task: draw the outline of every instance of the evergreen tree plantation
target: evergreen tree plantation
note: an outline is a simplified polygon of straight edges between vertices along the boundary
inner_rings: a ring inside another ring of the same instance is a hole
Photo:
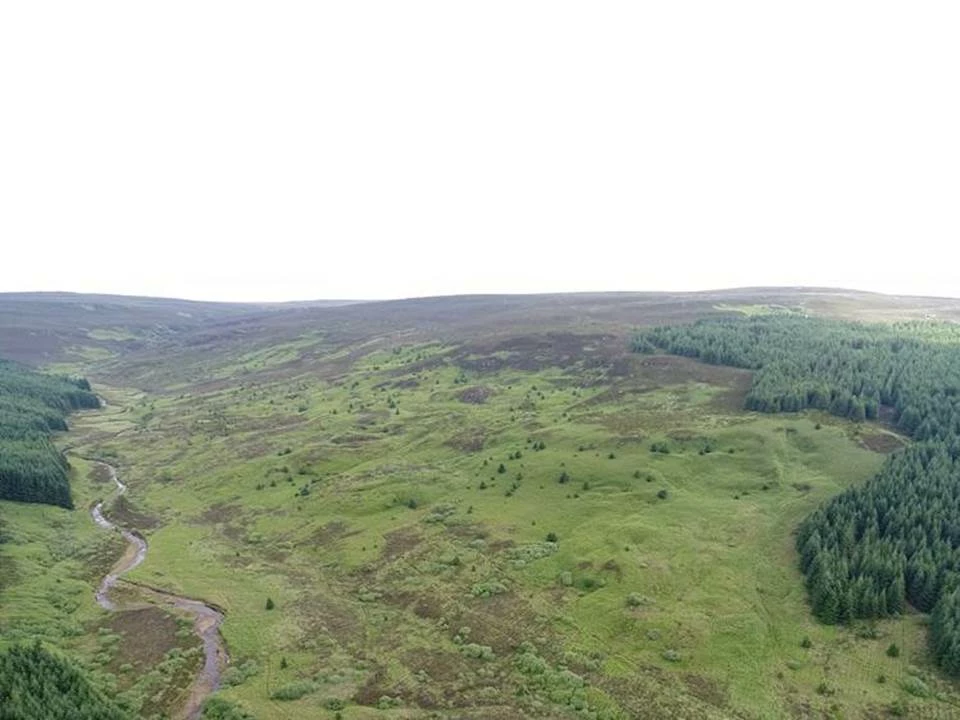
[[[123,712],[92,686],[89,680],[75,665],[35,644],[31,646],[14,646],[0,653],[0,717],[4,720],[37,720],[41,718],[49,720],[129,720],[130,716]]]
[[[66,461],[50,441],[50,435],[67,429],[66,416],[69,412],[83,408],[97,408],[101,404],[86,380],[60,377],[39,373],[7,361],[0,360],[0,499],[52,504],[72,508]]]

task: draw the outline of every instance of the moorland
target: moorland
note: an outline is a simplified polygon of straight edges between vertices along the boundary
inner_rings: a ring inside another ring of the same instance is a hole
[[[843,493],[856,493],[923,437],[886,401],[838,412],[831,402],[769,407],[753,402],[766,355],[705,355],[702,335],[680,329],[696,322],[858,322],[888,334],[909,333],[893,322],[950,329],[960,315],[960,301],[802,288],[705,292],[430,298],[389,302],[241,305],[62,294],[0,295],[0,357],[64,377],[103,400],[64,408],[69,431],[52,427],[50,437],[69,462],[69,503],[0,501],[0,649],[34,643],[72,664],[122,717],[180,717],[195,698],[206,654],[193,617],[169,597],[193,598],[224,614],[218,631],[229,656],[202,713],[210,718],[801,718],[960,717],[960,692],[930,635],[931,607],[907,595],[900,606],[829,617],[811,596],[811,562],[802,555],[809,519]],[[112,611],[97,604],[94,590],[129,548],[121,535],[98,528],[87,511],[101,500],[109,521],[140,534],[150,546],[146,559],[117,581]],[[958,339],[945,330],[935,341],[951,349]],[[127,487],[118,495],[110,467]]]

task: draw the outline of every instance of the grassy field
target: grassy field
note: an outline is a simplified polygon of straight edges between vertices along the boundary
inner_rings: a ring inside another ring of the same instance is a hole
[[[876,471],[883,457],[868,448],[896,446],[887,430],[815,416],[763,416],[739,411],[748,375],[679,358],[624,356],[612,362],[590,363],[590,338],[575,348],[573,336],[560,343],[509,342],[482,350],[440,344],[365,348],[334,376],[295,371],[190,391],[189,382],[159,395],[103,388],[109,406],[77,420],[70,438],[83,453],[115,461],[130,487],[130,520],[149,530],[150,554],[131,579],[215,602],[228,612],[222,629],[234,661],[223,694],[262,718],[367,717],[673,717],[708,718],[869,717],[906,706],[917,717],[951,717],[954,689],[930,670],[920,616],[853,629],[826,628],[810,619],[792,545],[792,530],[816,504]],[[289,362],[295,346],[236,358],[237,368]],[[910,674],[921,674],[937,696],[917,699],[902,688]],[[896,659],[885,654],[892,641],[902,649]]]
[[[95,606],[92,589],[122,549],[116,538],[96,530],[85,509],[108,488],[82,456],[115,464],[130,491],[111,511],[114,519],[144,532],[151,544],[147,560],[129,579],[215,603],[227,611],[222,630],[233,659],[220,694],[261,718],[801,718],[960,717],[958,687],[935,673],[927,655],[925,617],[918,615],[852,628],[825,627],[810,617],[793,547],[793,531],[810,510],[845,487],[867,479],[902,440],[883,427],[853,424],[820,415],[770,416],[740,410],[750,374],[676,358],[628,354],[629,329],[636,318],[671,323],[714,312],[767,312],[771,308],[843,308],[859,316],[909,316],[944,303],[871,302],[844,294],[757,293],[680,296],[545,296],[531,300],[480,298],[296,310],[240,321],[227,311],[181,336],[168,325],[154,341],[112,309],[98,326],[64,335],[66,352],[49,349],[58,370],[87,372],[108,407],[76,416],[60,443],[71,447],[77,512],[7,504],[0,508],[5,543],[0,546],[0,643],[40,636],[78,658],[143,717],[175,714],[201,657],[184,619],[141,603],[113,615]],[[917,697],[915,676],[930,690]]]

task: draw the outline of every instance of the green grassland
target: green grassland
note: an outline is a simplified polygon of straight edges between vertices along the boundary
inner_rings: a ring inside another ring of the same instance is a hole
[[[67,439],[79,455],[109,459],[129,485],[129,502],[118,517],[144,530],[151,546],[147,560],[130,579],[215,603],[227,611],[222,630],[233,659],[222,694],[261,718],[569,717],[702,718],[880,717],[892,709],[917,717],[957,717],[955,688],[932,671],[920,615],[850,629],[819,625],[809,614],[793,547],[792,530],[817,504],[875,472],[896,439],[886,429],[813,415],[769,416],[739,411],[750,375],[677,358],[619,355],[596,360],[597,345],[615,340],[586,337],[559,352],[530,341],[465,347],[443,342],[343,344],[329,354],[335,373],[301,361],[314,340],[251,349],[206,368],[165,366],[166,392],[97,385],[109,406],[76,418]],[[69,580],[77,608],[46,607],[47,585],[82,571],[58,566],[34,577],[29,560],[15,556],[19,575],[5,591],[4,627],[43,625],[48,635],[82,633],[70,642],[77,652],[97,655],[82,631],[108,618],[93,605],[90,581]],[[34,512],[60,516],[81,548],[104,542],[84,515],[37,508]],[[15,536],[43,523],[18,512]],[[81,499],[93,497],[80,463],[76,488]],[[928,697],[906,691],[921,677]],[[902,650],[897,658],[885,653],[892,642]]]
[[[16,643],[42,642],[57,647],[80,660],[97,685],[139,717],[167,717],[181,705],[201,659],[200,645],[192,633],[190,620],[173,614],[164,609],[133,602],[125,612],[107,615],[95,602],[94,589],[126,547],[118,533],[104,532],[93,523],[87,510],[94,502],[113,493],[113,483],[96,472],[94,464],[72,454],[72,489],[77,509],[72,511],[56,507],[0,501],[0,515],[3,519],[3,542],[0,546],[0,650]]]

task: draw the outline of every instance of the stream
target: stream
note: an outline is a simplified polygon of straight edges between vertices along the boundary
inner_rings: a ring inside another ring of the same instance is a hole
[[[220,686],[221,671],[228,661],[226,649],[219,631],[223,618],[222,613],[204,602],[128,581],[128,585],[137,589],[139,593],[155,604],[164,604],[176,608],[193,616],[195,632],[203,642],[204,654],[204,665],[190,689],[189,697],[179,717],[185,720],[196,720],[200,715],[203,701]],[[126,551],[100,583],[95,595],[97,603],[106,610],[117,611],[121,609],[109,596],[111,590],[124,575],[138,566],[145,560],[148,548],[147,542],[138,532],[119,527],[105,518],[103,514],[103,501],[99,501],[91,510],[92,519],[100,527],[106,530],[118,530],[127,543]],[[115,499],[126,492],[126,485],[120,481],[115,468],[108,464],[97,462],[101,467],[106,468],[116,488]]]

